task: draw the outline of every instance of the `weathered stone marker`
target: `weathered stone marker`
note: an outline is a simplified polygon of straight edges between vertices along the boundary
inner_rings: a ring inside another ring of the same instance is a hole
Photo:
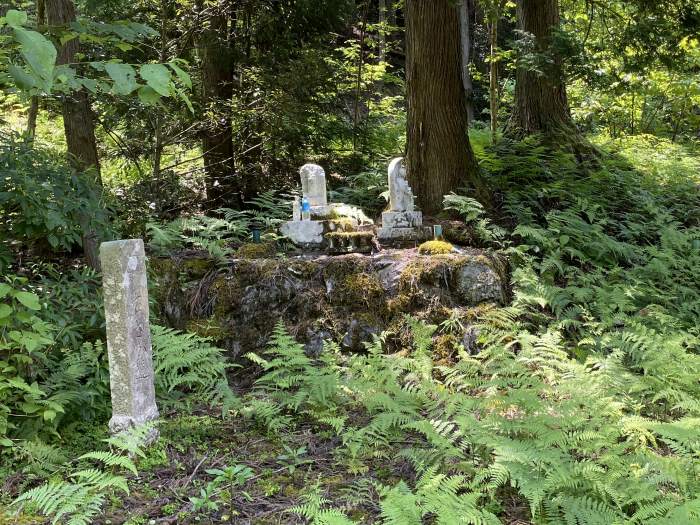
[[[324,209],[327,205],[326,175],[324,170],[321,166],[314,164],[306,164],[300,168],[300,174],[303,196],[308,199],[312,208],[319,207]]]
[[[155,398],[154,375],[150,333],[148,296],[144,246],[141,238],[102,243],[100,253],[103,276],[103,288],[106,322],[112,408],[112,417],[108,425],[112,433],[118,433],[157,419],[159,415]],[[158,436],[155,428],[149,437],[150,441]]]
[[[423,226],[422,212],[415,210],[414,201],[414,196],[408,182],[404,165],[403,158],[394,158],[390,164],[388,170],[388,180],[390,199],[390,209],[382,214],[382,226],[378,232],[379,241],[418,241],[429,237],[429,233]]]

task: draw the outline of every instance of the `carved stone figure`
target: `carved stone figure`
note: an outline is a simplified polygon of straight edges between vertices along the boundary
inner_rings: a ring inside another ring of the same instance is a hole
[[[402,212],[405,211],[414,211],[414,197],[406,176],[406,170],[403,163],[403,158],[394,158],[390,164],[388,170],[388,181],[390,197],[390,211]]]

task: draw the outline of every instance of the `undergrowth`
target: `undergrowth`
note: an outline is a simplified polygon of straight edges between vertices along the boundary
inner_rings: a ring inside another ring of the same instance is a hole
[[[233,395],[223,379],[227,366],[208,341],[156,328],[154,340],[160,392],[173,407],[190,409],[190,397],[211,402],[227,419],[255,429],[254,442],[264,439],[286,446],[272,472],[287,471],[304,492],[274,517],[279,522],[325,524],[374,523],[405,525],[469,523],[600,524],[694,524],[700,522],[700,353],[700,199],[694,155],[679,163],[675,146],[642,138],[599,146],[604,153],[587,167],[563,153],[547,150],[534,140],[518,143],[502,142],[493,150],[478,133],[474,147],[500,201],[500,215],[485,220],[485,211],[467,196],[451,195],[445,205],[471,223],[484,243],[504,250],[512,264],[513,303],[505,307],[479,309],[477,321],[455,310],[448,324],[458,337],[462,331],[477,334],[476,343],[447,358],[434,355],[434,341],[443,328],[407,317],[413,338],[411,345],[391,354],[380,336],[361,353],[345,354],[331,341],[318,358],[309,356],[280,323],[265,353],[248,356],[262,372],[251,391],[241,399]],[[254,463],[270,466],[272,459],[238,457],[232,467],[206,469],[207,483],[193,483],[190,509],[199,521],[222,518],[226,506],[232,520],[240,489],[246,496],[265,475]],[[315,463],[312,450],[293,441],[311,435],[327,446],[323,462]],[[327,478],[329,461],[341,482]],[[31,455],[32,444],[26,441],[24,455]]]
[[[478,321],[478,355],[462,351],[452,363],[436,363],[431,353],[433,327],[413,321],[414,347],[388,356],[379,338],[363,355],[343,356],[332,343],[317,363],[278,326],[268,355],[254,358],[266,371],[244,412],[275,432],[288,432],[305,420],[336,433],[341,443],[335,457],[351,475],[368,477],[378,501],[375,520],[389,524],[450,523],[498,523],[507,518],[535,523],[670,524],[699,523],[700,378],[700,196],[694,171],[675,172],[682,165],[658,152],[655,169],[636,169],[630,149],[649,147],[636,141],[616,146],[617,153],[585,169],[572,157],[543,148],[535,142],[504,143],[496,150],[477,149],[492,181],[503,191],[502,224],[512,231],[504,245],[513,265],[514,302],[508,307],[486,311]],[[326,499],[321,491],[293,511],[314,523],[360,523],[350,518],[351,507]],[[397,474],[393,483],[380,482],[372,475],[378,461],[391,464],[398,473],[402,459],[410,464],[413,475]]]

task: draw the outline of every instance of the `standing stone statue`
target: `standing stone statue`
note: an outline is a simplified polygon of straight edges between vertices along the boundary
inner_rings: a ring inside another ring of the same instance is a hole
[[[102,243],[100,250],[103,278],[103,291],[105,308],[112,408],[112,417],[108,425],[112,433],[118,433],[157,419],[159,415],[156,403],[149,320],[149,309],[144,247],[141,238]],[[149,440],[157,438],[157,431],[153,429]]]
[[[390,164],[388,170],[388,179],[390,198],[390,211],[414,211],[414,197],[406,176],[406,170],[403,163],[403,158],[394,158]]]
[[[382,213],[382,226],[378,231],[378,237],[380,241],[417,241],[429,238],[428,232],[423,225],[422,212],[415,210],[413,193],[408,183],[406,172],[403,162],[403,158],[394,158],[390,164],[388,170],[389,199],[390,203],[389,210]]]
[[[326,175],[324,170],[321,166],[314,164],[305,164],[300,170],[302,190],[303,196],[309,200],[311,207],[327,207]]]

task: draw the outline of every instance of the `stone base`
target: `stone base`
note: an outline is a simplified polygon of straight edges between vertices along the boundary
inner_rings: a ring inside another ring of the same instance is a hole
[[[395,229],[418,228],[422,226],[422,212],[418,211],[391,211],[382,213],[382,229]]]
[[[380,242],[422,242],[432,238],[432,231],[430,227],[422,227],[399,228],[389,228],[383,227],[378,230],[377,236]]]
[[[327,246],[326,234],[342,232],[354,232],[361,228],[358,223],[354,218],[343,217],[336,219],[290,221],[285,223],[281,226],[280,231],[283,235],[290,239],[294,244],[303,248],[321,248]]]
[[[142,446],[148,446],[155,442],[159,436],[159,431],[156,425],[156,421],[158,417],[157,408],[154,413],[152,409],[147,416],[138,419],[133,417],[122,415],[114,415],[110,420],[108,426],[111,434],[116,435],[129,432],[133,429],[146,425],[150,427],[146,434]]]
[[[324,228],[323,221],[307,220],[290,221],[283,224],[280,229],[281,233],[292,241],[296,245],[304,247],[320,247],[324,241]]]

